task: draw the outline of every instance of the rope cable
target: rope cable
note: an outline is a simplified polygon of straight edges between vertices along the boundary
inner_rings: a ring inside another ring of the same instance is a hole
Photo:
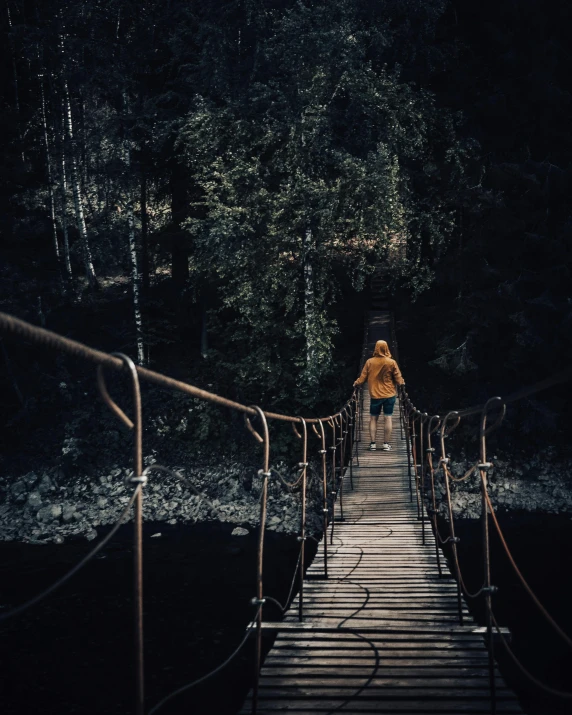
[[[0,622],[7,620],[22,613],[38,603],[62,586],[96,555],[100,551],[102,550],[113,537],[120,527],[133,505],[138,495],[142,488],[142,484],[139,484],[133,494],[125,508],[109,533],[85,556],[72,569],[50,586],[36,596],[24,603],[4,613],[0,614]]]
[[[157,712],[160,708],[175,697],[189,690],[217,674],[227,666],[238,654],[246,643],[249,637],[251,632],[256,625],[263,604],[260,604],[255,615],[249,624],[245,635],[237,647],[228,657],[224,662],[208,673],[201,677],[177,689],[165,697],[150,710],[148,715],[152,715]]]
[[[525,676],[535,685],[540,689],[556,697],[568,699],[572,698],[572,692],[561,691],[545,684],[529,672],[527,668],[522,664],[508,644],[508,643],[499,627],[494,615],[491,610],[490,615],[496,631],[502,643],[508,654],[514,663]]]
[[[505,552],[517,576],[525,589],[533,601],[544,617],[558,634],[567,644],[568,646],[572,647],[572,640],[555,621],[540,601],[522,574],[514,559],[502,532],[492,505],[489,495],[485,493],[485,496],[492,519]]]
[[[95,364],[107,366],[116,370],[124,369],[124,362],[120,359],[102,351],[91,348],[80,342],[70,339],[51,331],[33,325],[8,314],[0,311],[0,331],[10,335],[14,335],[37,344],[69,354]],[[173,389],[203,400],[239,411],[247,415],[258,416],[258,412],[254,407],[245,405],[202,389],[195,386],[175,379],[141,366],[135,366],[140,378],[164,388]],[[264,411],[266,418],[295,423],[299,423],[299,417]],[[305,418],[307,423],[318,423],[320,419],[314,418]],[[334,419],[338,417],[339,413],[322,419]]]

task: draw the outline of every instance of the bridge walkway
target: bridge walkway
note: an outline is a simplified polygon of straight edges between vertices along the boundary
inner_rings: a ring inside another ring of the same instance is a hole
[[[306,574],[303,622],[298,621],[298,598],[292,604],[281,624],[266,624],[278,630],[275,644],[262,664],[256,713],[261,715],[279,712],[298,713],[407,713],[411,715],[478,713],[491,713],[488,658],[482,628],[477,627],[463,602],[464,626],[459,626],[456,585],[443,557],[441,561],[443,573],[439,575],[435,542],[429,523],[425,523],[425,545],[415,499],[411,500],[406,442],[401,433],[396,404],[390,452],[368,452],[369,397],[366,390],[357,454],[353,468],[353,490],[349,490],[349,476],[346,470],[343,501],[344,520],[334,523],[333,542],[328,549],[328,579],[324,573],[324,543],[320,544],[318,553]],[[522,713],[518,701],[496,670],[496,713]],[[369,313],[368,353],[377,339],[389,339],[389,313],[380,311]],[[244,704],[242,714],[252,712],[251,695]]]

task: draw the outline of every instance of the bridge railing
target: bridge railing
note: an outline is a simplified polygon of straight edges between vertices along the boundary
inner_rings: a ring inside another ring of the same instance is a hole
[[[546,685],[527,670],[512,650],[494,615],[493,598],[498,589],[491,581],[490,518],[513,570],[536,606],[547,622],[566,644],[572,648],[572,638],[557,624],[531,588],[516,563],[499,524],[489,491],[489,473],[495,465],[487,459],[487,437],[502,425],[506,412],[507,405],[572,379],[572,369],[566,369],[546,379],[512,393],[506,398],[492,397],[484,404],[446,412],[445,417],[431,415],[416,408],[404,387],[399,387],[400,405],[400,418],[407,441],[408,467],[411,501],[414,490],[417,504],[417,514],[422,526],[422,542],[426,544],[425,523],[430,523],[433,531],[438,569],[441,576],[440,546],[450,545],[457,589],[458,622],[463,626],[463,612],[462,595],[470,599],[483,598],[485,609],[491,702],[491,713],[496,709],[494,662],[495,633],[516,666],[526,678],[548,694],[565,699],[572,699],[572,692],[565,692]],[[451,484],[478,478],[481,497],[481,524],[483,564],[483,583],[475,593],[469,591],[464,580],[459,559],[459,539],[455,531],[455,517],[451,497]],[[478,458],[463,475],[455,476],[451,468],[451,456],[447,453],[445,441],[460,424],[463,418],[479,415],[478,440]],[[444,538],[439,527],[436,493],[436,480],[442,474],[448,521],[449,534]],[[434,436],[438,441],[440,455],[436,466],[434,462],[437,451],[433,444]],[[392,324],[393,348],[397,345]]]
[[[143,429],[140,379],[164,388],[174,390],[242,413],[246,427],[262,448],[261,468],[258,472],[261,479],[260,509],[255,594],[251,602],[256,610],[242,641],[228,659],[212,672],[170,693],[148,711],[149,715],[158,712],[164,704],[218,672],[238,654],[252,633],[256,630],[253,697],[253,713],[257,707],[258,682],[261,661],[263,607],[267,600],[273,601],[284,613],[289,606],[297,582],[299,595],[298,614],[302,621],[304,605],[304,578],[306,562],[306,521],[309,458],[316,455],[320,466],[323,540],[324,544],[324,576],[328,576],[327,531],[331,527],[330,539],[333,540],[337,502],[343,519],[343,489],[346,463],[351,464],[356,447],[355,443],[357,422],[360,412],[356,390],[337,413],[323,417],[304,417],[280,414],[263,410],[257,406],[247,406],[134,364],[128,356],[120,353],[108,354],[0,312],[0,331],[75,357],[97,366],[97,384],[102,399],[119,420],[133,433],[133,475],[127,480],[133,489],[131,497],[111,530],[74,568],[44,591],[22,604],[0,614],[0,623],[23,613],[42,601],[71,578],[103,549],[134,510],[134,557],[135,673],[136,679],[135,714],[142,715],[146,712],[145,699],[143,592],[143,504],[145,487],[153,471],[165,472],[177,477],[199,497],[205,498],[191,483],[175,470],[155,464],[143,469]],[[279,479],[291,490],[299,490],[301,511],[299,533],[300,550],[289,595],[284,605],[264,594],[264,542],[268,500],[268,485],[271,478]],[[285,481],[270,465],[270,450],[269,419],[290,423],[301,446],[296,479],[292,482]],[[132,420],[112,398],[106,384],[105,369],[127,373],[130,381],[132,400]],[[319,449],[309,448],[310,435],[317,437]]]
[[[262,611],[266,599],[263,588],[264,560],[264,529],[266,522],[268,482],[276,473],[270,468],[270,443],[268,420],[288,421],[301,441],[301,460],[298,464],[299,473],[294,482],[286,483],[290,489],[300,488],[301,499],[300,552],[292,583],[299,583],[299,619],[303,617],[306,522],[306,498],[309,457],[308,437],[312,433],[318,438],[323,510],[323,535],[325,551],[325,576],[327,572],[327,530],[331,524],[331,540],[335,523],[335,504],[339,501],[340,517],[343,518],[343,489],[345,466],[349,455],[350,476],[352,461],[357,455],[358,424],[363,428],[363,391],[354,394],[337,413],[321,418],[284,415],[241,404],[134,364],[127,356],[102,352],[32,325],[0,312],[0,331],[77,357],[98,366],[98,387],[103,399],[120,420],[134,432],[132,496],[111,531],[65,576],[36,597],[0,615],[0,622],[16,616],[40,602],[75,574],[107,544],[134,508],[134,586],[135,600],[136,686],[135,713],[142,715],[145,711],[142,533],[142,509],[145,486],[153,470],[164,470],[173,473],[194,489],[180,474],[158,465],[142,469],[142,409],[139,379],[241,412],[247,428],[262,447],[261,488],[256,587],[252,603],[256,611],[243,640],[231,656],[213,672],[169,694],[149,711],[149,715],[158,711],[167,701],[196,685],[225,666],[242,648],[251,632],[256,630],[253,712],[256,711],[262,635]],[[400,390],[400,425],[406,437],[411,500],[414,492],[424,540],[426,521],[430,523],[435,534],[438,564],[441,569],[438,544],[450,543],[454,561],[460,624],[463,619],[461,593],[470,598],[483,597],[486,609],[492,701],[494,710],[494,629],[517,666],[531,681],[552,695],[571,699],[572,694],[559,691],[540,682],[518,660],[503,635],[494,616],[493,599],[495,587],[491,582],[489,528],[490,517],[519,579],[550,625],[572,648],[572,639],[558,626],[531,589],[514,560],[500,528],[488,490],[488,474],[493,465],[487,461],[487,436],[502,423],[507,405],[572,378],[572,369],[568,369],[531,386],[523,388],[505,398],[494,397],[482,405],[447,412],[444,418],[422,412],[415,407],[404,388]],[[482,585],[476,593],[469,592],[463,579],[458,556],[459,540],[455,533],[454,515],[451,502],[450,482],[468,480],[478,474],[480,482],[484,565]],[[464,475],[457,477],[451,473],[450,457],[446,453],[445,440],[463,419],[473,415],[480,415],[478,460]],[[131,381],[133,405],[133,420],[113,401],[106,387],[104,369],[128,372]],[[440,534],[437,516],[435,483],[438,473],[442,474],[446,497],[450,534],[445,538]],[[434,464],[435,449],[431,444],[435,435],[439,440],[441,454],[437,468]],[[392,323],[392,349],[397,356],[397,343]],[[497,409],[494,424],[487,425],[491,412]],[[367,330],[365,331],[363,357],[367,355]]]

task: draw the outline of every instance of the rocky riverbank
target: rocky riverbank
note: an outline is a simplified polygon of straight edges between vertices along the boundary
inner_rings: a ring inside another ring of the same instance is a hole
[[[134,488],[128,481],[133,471],[115,466],[99,477],[76,476],[72,481],[56,468],[41,473],[31,472],[21,476],[4,475],[0,480],[0,541],[20,541],[32,543],[61,543],[69,539],[85,538],[90,541],[98,537],[98,529],[115,523],[128,502]],[[183,481],[173,473],[150,470],[144,493],[144,520],[169,524],[193,524],[215,521],[237,525],[236,533],[240,534],[259,523],[261,481],[256,468],[235,462],[222,465],[202,467],[176,467]],[[299,492],[289,490],[281,480],[292,481],[293,477],[285,464],[278,463],[269,484],[267,527],[281,533],[299,533],[301,505]],[[310,533],[319,533],[321,529],[321,483],[314,468],[309,466],[307,528]],[[145,461],[148,467],[155,459],[149,456]]]
[[[509,512],[541,512],[547,514],[563,513],[572,515],[572,460],[559,460],[550,447],[524,462],[506,458],[491,458],[494,467],[489,471],[489,491],[494,508]],[[481,499],[478,472],[464,482],[451,483],[451,499],[455,517],[473,519],[479,517],[481,510]],[[447,518],[445,489],[441,471],[437,470],[435,478],[436,494],[440,513]],[[454,476],[461,477],[474,463],[466,459],[452,463],[451,468]]]

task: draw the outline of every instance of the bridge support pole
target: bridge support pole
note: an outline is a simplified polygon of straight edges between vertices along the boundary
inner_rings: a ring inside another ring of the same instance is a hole
[[[402,398],[406,401],[405,408],[402,414],[406,444],[408,476],[409,484],[410,502],[413,502],[413,488],[412,481],[411,458],[411,438],[409,425],[410,407],[406,393],[402,390]]]
[[[129,429],[133,429],[134,438],[133,447],[133,477],[129,480],[132,484],[136,484],[138,489],[134,504],[134,560],[133,564],[134,596],[135,685],[135,715],[144,715],[145,709],[144,648],[143,601],[143,537],[142,533],[143,515],[143,488],[148,479],[143,474],[142,447],[142,402],[137,368],[131,358],[122,353],[112,353],[113,357],[120,358],[130,374],[134,417],[132,422],[110,396],[106,386],[102,363],[98,366],[97,377],[99,391],[104,401],[110,408]]]
[[[303,438],[302,462],[300,464],[302,471],[302,487],[301,502],[302,510],[301,517],[300,534],[299,595],[299,610],[298,615],[299,621],[303,621],[304,589],[305,566],[306,514],[307,463],[307,427],[306,422],[302,417],[300,419],[303,429],[302,439]]]

